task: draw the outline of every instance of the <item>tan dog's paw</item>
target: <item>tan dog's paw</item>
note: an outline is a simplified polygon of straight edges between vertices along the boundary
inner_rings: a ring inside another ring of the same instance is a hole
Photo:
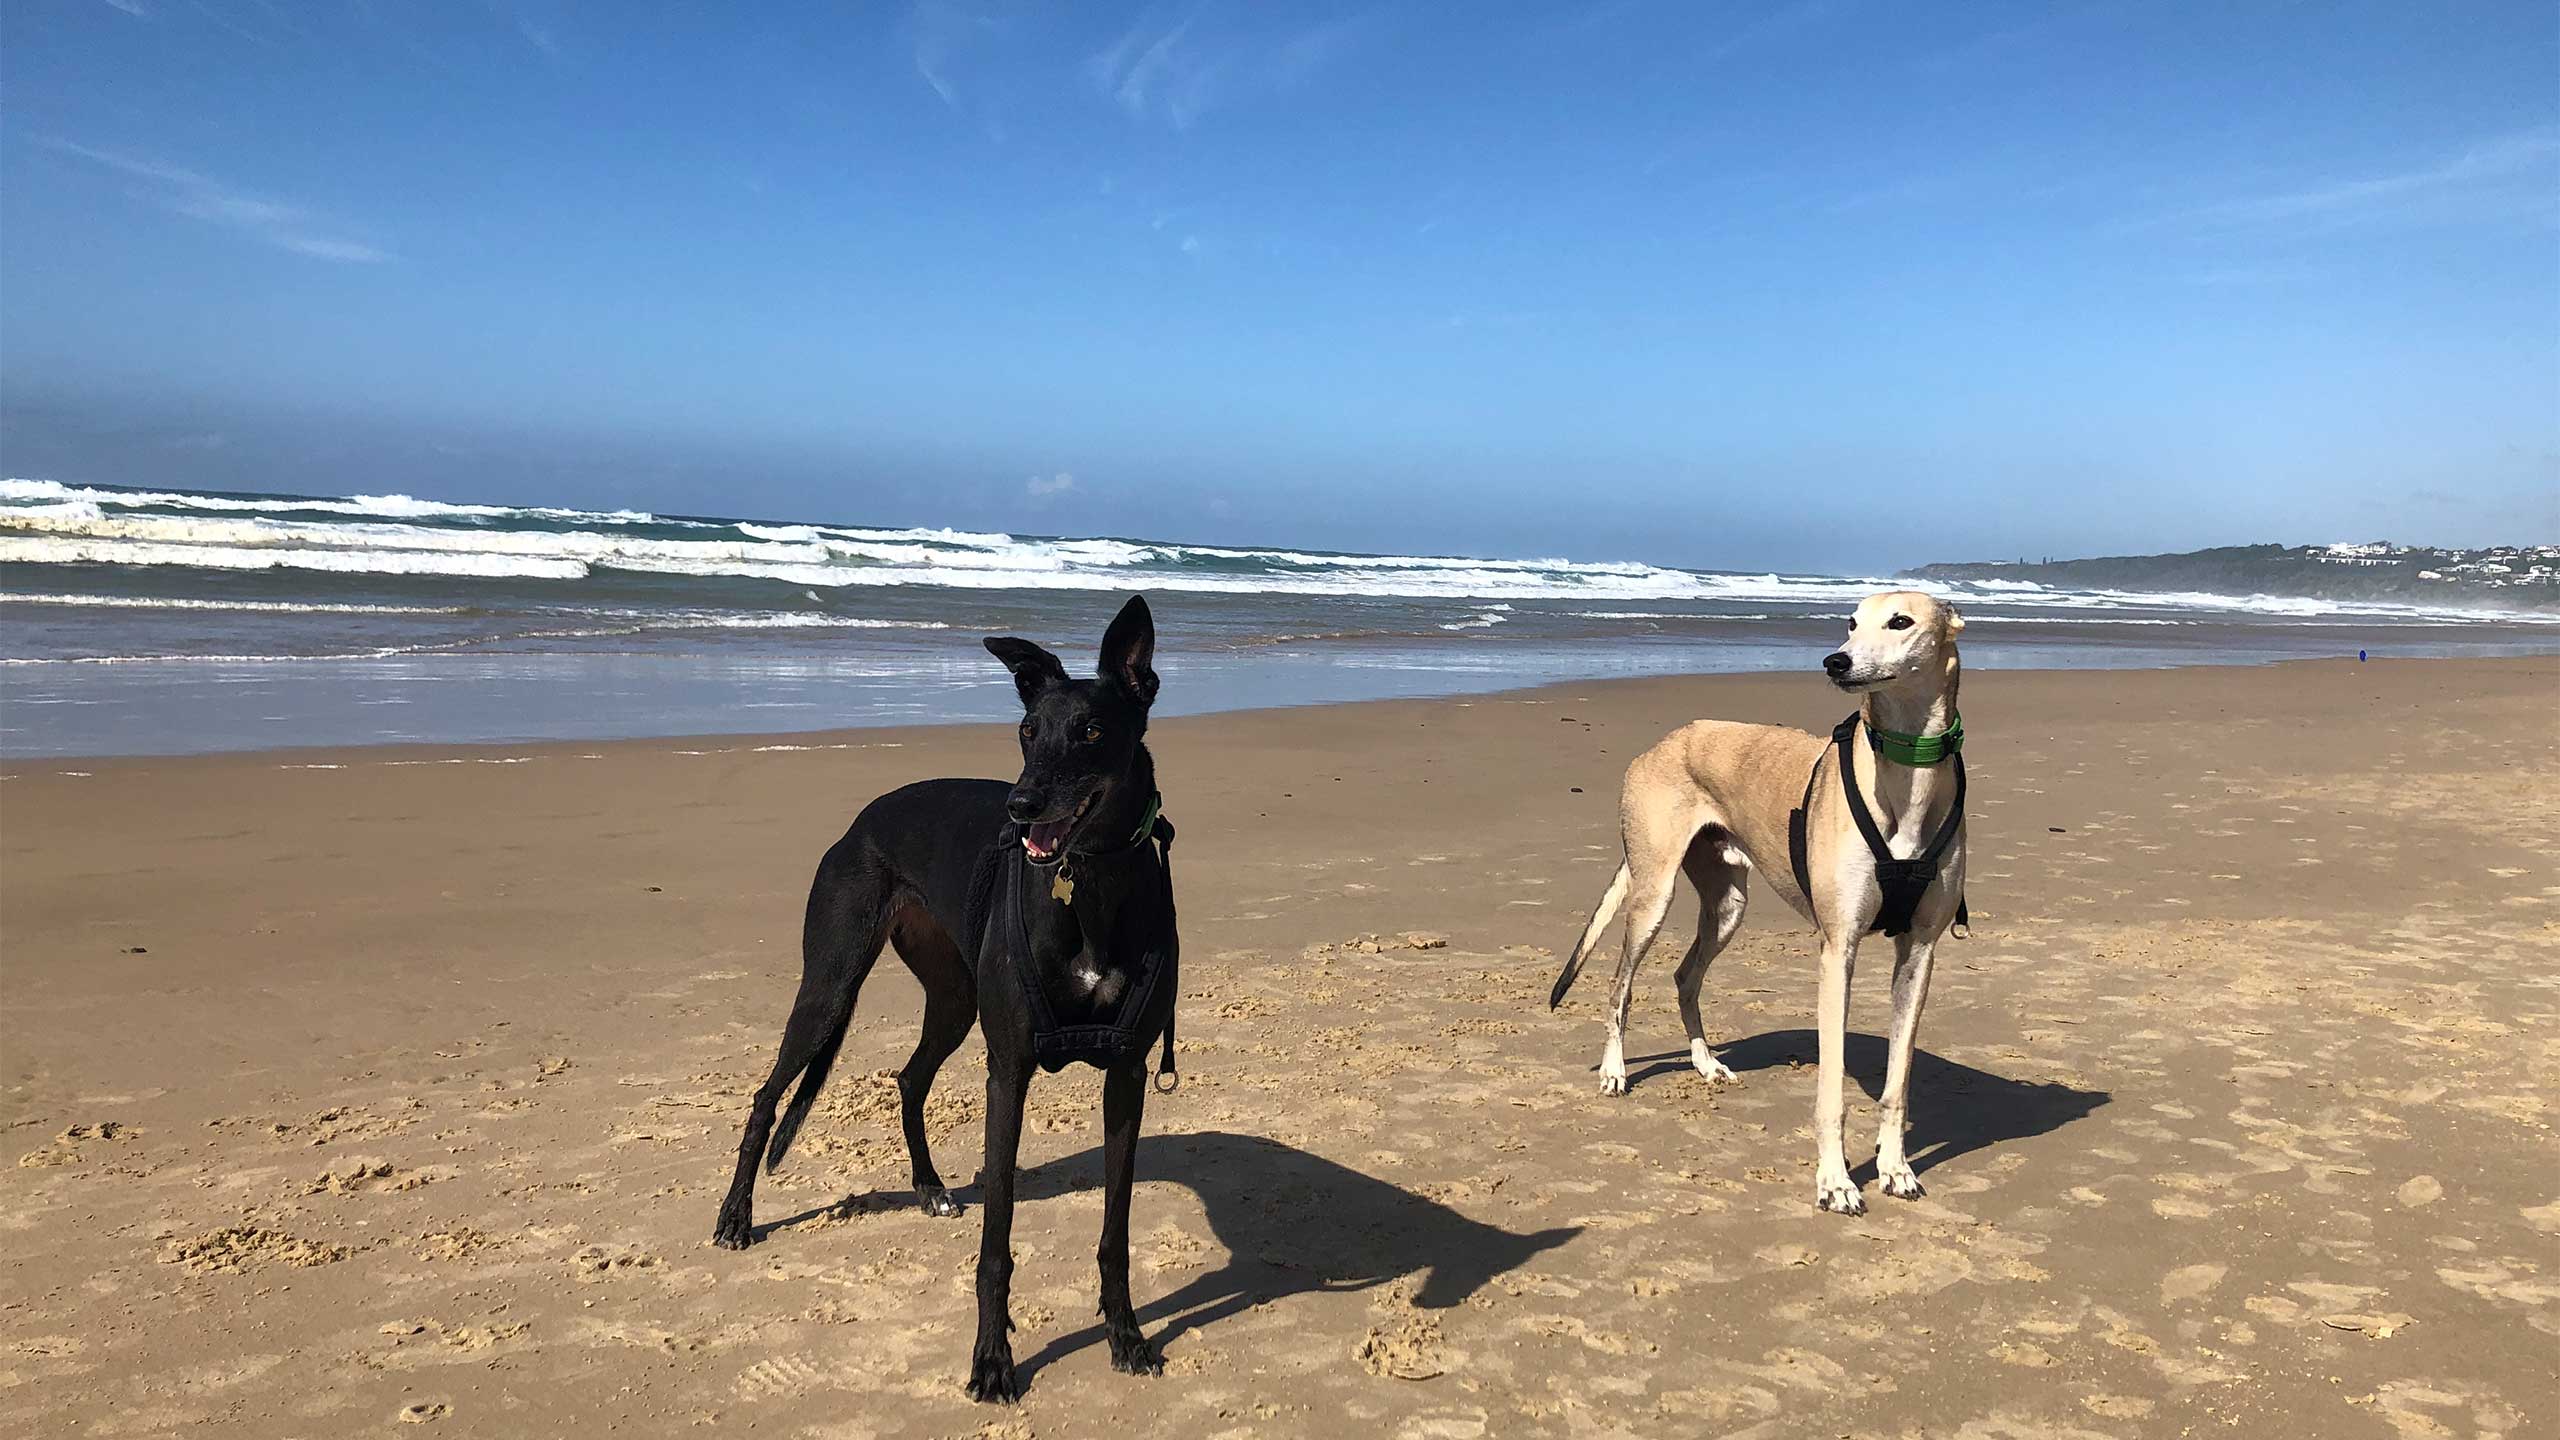
[[[1851,1216],[1865,1214],[1866,1207],[1858,1188],[1843,1174],[1837,1177],[1817,1180],[1817,1208],[1827,1212]]]
[[[1601,1094],[1608,1096],[1626,1095],[1629,1088],[1628,1074],[1621,1045],[1613,1038],[1606,1048],[1599,1067],[1601,1075]]]

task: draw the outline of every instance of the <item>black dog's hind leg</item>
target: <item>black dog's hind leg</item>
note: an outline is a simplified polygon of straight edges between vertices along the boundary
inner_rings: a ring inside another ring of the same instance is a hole
[[[989,1057],[981,1246],[976,1273],[978,1327],[966,1392],[973,1400],[1012,1403],[1022,1394],[1010,1344],[1009,1292],[1013,1261],[1010,1244],[1018,1152],[1031,1065],[1026,1055],[1000,1053],[1010,1048],[991,1044]]]
[[[1105,1175],[1104,1220],[1097,1256],[1100,1279],[1100,1312],[1104,1318],[1114,1368],[1124,1373],[1150,1375],[1163,1373],[1162,1355],[1138,1327],[1129,1292],[1129,1226],[1135,1158],[1147,1088],[1147,1074],[1143,1058],[1116,1066],[1106,1076],[1103,1100],[1105,1128],[1104,1155]]]
[[[978,1018],[969,974],[961,966],[958,951],[945,941],[940,948],[945,949],[959,989],[927,978],[925,1011],[919,1043],[898,1076],[903,1131],[911,1162],[911,1176],[919,1203],[927,1213],[945,1217],[959,1216],[962,1207],[949,1194],[932,1160],[925,1125],[925,1105],[939,1068],[963,1043]],[[923,978],[925,968],[905,933],[899,936],[900,952]]]
[[[757,1163],[779,1164],[822,1085],[849,1026],[858,990],[880,951],[883,918],[877,901],[832,851],[822,863],[809,900],[803,939],[804,971],[772,1073],[754,1097],[740,1145],[732,1183],[719,1210],[713,1239],[722,1248],[743,1249],[753,1242],[752,1203]],[[802,1082],[778,1131],[775,1125],[776,1107],[795,1078]]]

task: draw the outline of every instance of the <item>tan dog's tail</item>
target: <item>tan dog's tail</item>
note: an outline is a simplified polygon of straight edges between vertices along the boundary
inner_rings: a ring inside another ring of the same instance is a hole
[[[1551,991],[1550,1000],[1551,1011],[1559,1005],[1627,895],[1631,880],[1628,864],[1621,863]]]

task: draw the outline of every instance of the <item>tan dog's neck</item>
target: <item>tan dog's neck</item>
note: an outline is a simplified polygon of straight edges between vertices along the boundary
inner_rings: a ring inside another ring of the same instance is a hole
[[[1938,735],[1949,729],[1957,717],[1960,662],[1951,637],[1945,644],[1942,666],[1936,684],[1919,683],[1919,676],[1872,691],[1861,700],[1861,712],[1867,727],[1911,735]]]

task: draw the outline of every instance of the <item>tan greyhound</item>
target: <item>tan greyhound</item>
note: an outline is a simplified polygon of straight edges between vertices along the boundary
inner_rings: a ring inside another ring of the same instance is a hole
[[[1636,972],[1664,923],[1678,875],[1685,873],[1703,900],[1699,933],[1675,975],[1693,1066],[1711,1081],[1734,1078],[1706,1045],[1698,998],[1709,967],[1741,925],[1753,870],[1819,930],[1816,1205],[1827,1211],[1858,1215],[1865,1207],[1843,1155],[1844,1053],[1848,993],[1860,940],[1874,928],[1894,929],[1893,1006],[1876,1166],[1886,1193],[1909,1199],[1923,1190],[1904,1153],[1907,1080],[1936,943],[1960,911],[1964,874],[1957,637],[1965,624],[1953,608],[1922,592],[1898,591],[1872,596],[1857,606],[1844,647],[1824,659],[1825,673],[1839,689],[1862,697],[1859,712],[1829,741],[1792,728],[1701,720],[1677,730],[1633,761],[1622,785],[1619,820],[1625,857],[1553,988],[1551,1009],[1563,996],[1623,903],[1628,915],[1600,1074],[1603,1094],[1627,1092],[1624,1033]],[[1840,781],[1841,761],[1851,755],[1860,816]],[[1868,832],[1894,857],[1880,870]]]

